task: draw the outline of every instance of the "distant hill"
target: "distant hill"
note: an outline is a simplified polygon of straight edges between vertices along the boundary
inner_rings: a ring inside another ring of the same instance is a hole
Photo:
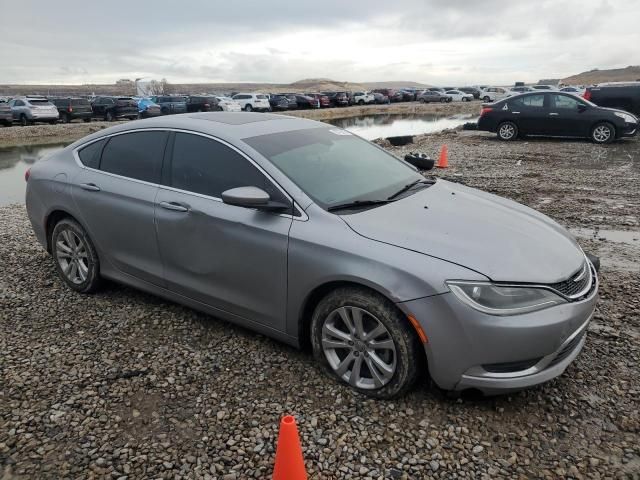
[[[388,81],[355,83],[324,78],[312,78],[300,80],[289,84],[263,83],[168,83],[169,93],[186,94],[248,92],[255,91],[267,93],[290,92],[354,91],[381,88],[395,88],[408,87],[425,88],[429,86],[417,82],[409,81]],[[134,85],[114,84],[53,85],[0,85],[0,95],[12,96],[34,94],[54,96],[61,95],[135,95],[135,89]]]
[[[603,70],[596,69],[585,72],[562,79],[562,83],[566,84],[581,85],[588,85],[606,82],[631,81],[640,80],[640,66],[629,66],[624,68]]]

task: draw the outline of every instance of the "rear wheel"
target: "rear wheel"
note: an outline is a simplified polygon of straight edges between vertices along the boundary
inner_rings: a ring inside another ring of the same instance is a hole
[[[441,98],[440,101],[441,103],[445,103],[447,102],[447,98],[445,97]]]
[[[84,123],[89,123],[91,122],[91,118],[87,118],[83,119]]]
[[[491,100],[489,96],[484,96],[483,99],[484,102],[490,102],[490,100]]]
[[[405,393],[414,383],[417,377],[421,358],[424,353],[414,332],[408,327],[407,320],[393,303],[373,292],[355,287],[339,288],[327,295],[318,305],[314,311],[311,328],[312,344],[315,358],[343,382],[350,385],[356,391],[375,398],[393,398]]]
[[[30,123],[25,114],[21,114],[19,119],[20,123],[22,126],[26,126]]]
[[[591,138],[594,143],[599,144],[604,144],[611,143],[615,138],[615,127],[611,124],[607,122],[601,122],[593,126],[591,133]]]
[[[510,121],[506,121],[499,124],[497,131],[497,135],[500,140],[506,141],[510,141],[516,139],[518,135],[518,128],[516,124]]]
[[[94,291],[99,287],[101,280],[99,273],[99,260],[95,249],[84,228],[75,221],[69,218],[65,218],[58,222],[53,230],[51,238],[52,253],[54,258],[57,272],[64,282],[72,289],[82,293],[89,293]]]
[[[115,118],[112,112],[110,110],[106,112],[105,119],[106,121],[111,122],[115,120]]]
[[[63,113],[61,117],[62,122],[66,124],[70,123],[71,119],[69,115],[67,113]]]
[[[363,100],[359,100],[358,103],[358,105],[362,105],[360,106],[364,105],[364,101]]]

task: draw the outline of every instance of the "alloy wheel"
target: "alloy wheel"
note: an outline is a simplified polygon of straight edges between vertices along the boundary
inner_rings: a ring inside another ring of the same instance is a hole
[[[595,128],[593,132],[593,137],[596,141],[600,143],[604,143],[608,141],[611,136],[611,132],[610,128],[605,125],[600,125]]]
[[[82,238],[75,232],[69,229],[65,229],[60,231],[56,239],[56,257],[62,272],[69,281],[78,285],[83,283],[87,280],[89,272],[89,257],[86,244]]]
[[[514,137],[515,133],[515,129],[513,125],[508,123],[501,125],[499,130],[499,134],[502,139],[508,140]]]
[[[394,342],[389,331],[382,322],[369,312],[361,308],[349,306],[343,306],[330,313],[324,321],[322,328],[321,344],[325,356],[331,367],[337,375],[352,386],[363,389],[379,389],[391,381],[396,370],[397,356]]]

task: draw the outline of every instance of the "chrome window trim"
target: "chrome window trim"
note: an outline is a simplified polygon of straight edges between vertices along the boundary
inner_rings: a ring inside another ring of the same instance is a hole
[[[307,221],[309,218],[305,211],[263,168],[244,152],[228,142],[210,134],[183,129],[168,127],[142,127],[113,133],[101,136],[78,146],[74,148],[72,152],[76,163],[80,168],[102,174],[146,185],[170,190],[202,198],[224,203],[221,198],[184,190],[161,184],[150,182],[120,175],[89,167],[82,163],[78,151],[96,142],[119,135],[149,131],[176,132],[197,135],[216,141],[230,148],[247,160],[263,174],[292,204],[295,209],[300,212],[300,216],[296,216],[291,214],[278,214],[279,217],[290,218],[297,221]]]

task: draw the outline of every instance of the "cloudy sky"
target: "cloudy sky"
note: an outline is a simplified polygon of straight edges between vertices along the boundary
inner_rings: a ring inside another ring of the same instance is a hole
[[[119,78],[166,77],[169,82],[265,82],[286,83],[305,78],[322,77],[346,81],[412,80],[433,84],[509,84],[516,80],[535,81],[541,78],[559,78],[594,68],[613,68],[640,64],[640,0],[379,0],[284,0],[226,1],[210,0],[156,1],[114,0],[99,3],[85,0],[0,0],[2,16],[0,42],[0,83],[112,83]]]

